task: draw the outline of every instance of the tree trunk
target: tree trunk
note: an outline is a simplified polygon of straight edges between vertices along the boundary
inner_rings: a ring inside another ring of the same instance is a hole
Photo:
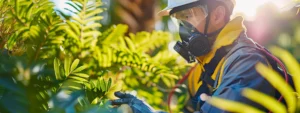
[[[131,32],[135,33],[141,31],[146,31],[150,32],[154,29],[156,17],[155,11],[156,12],[157,0],[116,0],[117,4],[115,11],[116,11],[116,15],[118,15],[120,19],[120,22],[128,25],[129,27],[129,32]]]

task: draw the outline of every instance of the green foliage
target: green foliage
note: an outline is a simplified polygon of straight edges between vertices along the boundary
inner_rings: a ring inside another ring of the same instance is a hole
[[[89,75],[88,75],[84,73],[80,73],[87,67],[82,66],[77,68],[79,61],[79,59],[77,59],[72,62],[70,57],[66,57],[64,61],[64,63],[63,67],[59,60],[55,58],[54,61],[54,65],[55,75],[57,80],[61,80],[66,81],[62,84],[61,88],[63,89],[74,90],[78,90],[83,89],[82,84],[86,82],[88,82]]]
[[[0,90],[0,112],[22,113],[63,112],[105,112],[111,108],[107,103],[107,99],[115,99],[113,92],[121,90],[128,90],[138,92],[138,96],[143,96],[152,106],[162,109],[167,109],[166,104],[163,100],[165,99],[170,88],[175,85],[175,80],[179,79],[181,74],[185,72],[188,67],[183,59],[178,59],[178,56],[168,50],[168,43],[171,39],[171,35],[165,32],[155,31],[151,33],[145,32],[140,32],[136,34],[128,33],[127,36],[128,26],[120,24],[112,26],[104,31],[100,31],[101,24],[99,22],[103,17],[98,15],[104,10],[100,8],[103,3],[99,0],[75,0],[66,2],[74,9],[66,9],[72,11],[72,15],[63,14],[63,11],[57,11],[53,10],[53,3],[46,0],[3,0],[0,5],[1,16],[0,27]],[[14,107],[18,104],[18,110]]]

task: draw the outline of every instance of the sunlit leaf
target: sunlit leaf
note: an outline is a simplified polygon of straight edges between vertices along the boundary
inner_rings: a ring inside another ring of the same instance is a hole
[[[238,113],[264,113],[264,112],[259,110],[259,109],[252,107],[248,105],[233,101],[219,98],[215,97],[213,97],[209,99],[205,102],[207,102],[214,106],[227,111]]]
[[[60,62],[56,57],[54,60],[54,68],[56,79],[61,80],[62,78],[61,79],[60,68],[59,70],[60,66]]]
[[[244,96],[255,102],[260,104],[261,105],[262,105],[269,110],[274,113],[286,113],[287,111],[286,107],[276,99],[270,96],[254,90],[250,89],[244,89],[242,93]],[[257,98],[258,97],[260,98]]]
[[[72,63],[70,72],[73,72],[74,69],[75,71],[75,69],[78,65],[80,60],[79,59],[75,59],[77,60],[73,60],[75,61]]]
[[[98,23],[93,23],[93,24],[86,26],[83,27],[83,30],[93,29],[101,27],[102,25]]]
[[[110,77],[107,83],[107,88],[105,89],[110,89],[112,81],[112,79]]]
[[[161,77],[161,80],[167,85],[165,86],[171,87],[172,85],[169,79],[165,77]]]
[[[94,99],[91,103],[91,104],[95,104],[99,103],[100,99],[98,97]]]
[[[97,9],[95,10],[94,10],[85,15],[85,16],[89,18],[89,17],[99,14],[103,12],[103,9]]]
[[[67,21],[67,23],[73,32],[74,33],[76,33],[73,35],[77,35],[76,36],[80,34],[80,30],[78,26],[73,22]]]
[[[100,84],[102,91],[107,91],[106,87],[106,83],[104,79],[101,79]]]
[[[91,31],[83,33],[83,37],[96,36],[100,35],[101,33],[97,31]]]
[[[168,77],[172,79],[178,79],[178,76],[171,74],[165,73],[161,75]]]
[[[135,47],[136,48],[134,44],[131,40],[130,38],[126,37],[124,38],[127,44],[129,49],[133,51],[134,49],[135,51]]]
[[[89,81],[85,79],[80,77],[73,76],[69,76],[69,78],[74,79],[81,82],[87,82]]]
[[[114,94],[116,91],[120,91],[122,88],[123,82],[121,81],[117,81],[119,82],[114,83],[110,89],[109,90],[107,94],[108,99],[113,99],[111,100],[117,99],[117,96],[116,98]]]
[[[104,18],[100,16],[95,16],[97,17],[92,17],[84,21],[85,25],[86,24],[90,22],[98,21]]]
[[[298,93],[299,95],[300,93],[300,66],[296,59],[288,52],[280,48],[276,47],[271,47],[270,50],[273,54],[279,57],[284,63],[287,67],[287,68],[291,75],[292,75],[294,84],[295,84],[296,90]]]
[[[65,76],[69,76],[70,72],[71,60],[71,58],[70,57],[66,57],[64,61],[64,64]]]
[[[296,100],[293,89],[292,89],[278,73],[264,65],[265,64],[259,63],[256,66],[256,70],[265,78],[280,92],[285,99],[287,103],[288,107],[288,111],[294,113],[296,109]]]
[[[72,72],[75,73],[80,72],[86,69],[87,68],[89,67],[86,66],[81,66],[77,68]]]
[[[75,33],[71,30],[67,28],[65,30],[69,36],[76,40],[78,40],[79,37],[78,37],[76,33]]]
[[[71,73],[73,74],[83,78],[89,78],[89,75],[88,74],[80,73]]]
[[[107,43],[112,43],[114,39],[114,41],[115,41],[119,39],[121,39],[122,36],[127,32],[128,28],[128,26],[127,25],[123,25],[119,24],[120,25],[117,25],[114,29],[112,33],[110,33],[108,37],[105,37],[105,40],[101,43],[109,44]]]

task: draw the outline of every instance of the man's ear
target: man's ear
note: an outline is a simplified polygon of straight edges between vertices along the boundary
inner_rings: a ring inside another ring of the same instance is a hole
[[[226,10],[224,6],[217,6],[213,12],[212,11],[211,18],[211,22],[213,25],[217,25],[217,26],[224,23],[225,21]]]

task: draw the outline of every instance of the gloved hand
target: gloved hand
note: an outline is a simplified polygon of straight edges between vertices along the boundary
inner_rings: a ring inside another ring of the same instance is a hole
[[[121,99],[114,100],[112,101],[112,105],[115,105],[128,104],[131,108],[133,112],[134,113],[153,113],[156,111],[153,108],[143,101],[130,94],[123,93],[119,92],[116,92],[114,93],[116,97],[120,98]]]

